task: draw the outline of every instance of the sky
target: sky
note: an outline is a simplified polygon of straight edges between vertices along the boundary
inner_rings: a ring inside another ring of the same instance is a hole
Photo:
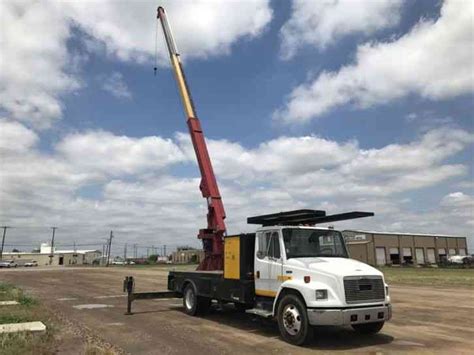
[[[195,235],[205,224],[206,205],[198,189],[200,177],[162,33],[156,22],[156,5],[163,5],[168,14],[198,114],[204,130],[226,210],[228,234],[247,232],[256,228],[245,223],[248,216],[302,208],[325,209],[329,214],[358,210],[375,212],[375,217],[336,223],[335,228],[458,235],[468,237],[470,248],[474,251],[474,6],[470,0],[420,1],[265,1],[19,1],[3,0],[0,4],[0,225],[8,225],[6,249],[30,250],[51,238],[51,227],[56,225],[56,245],[65,248],[99,249],[113,229],[113,253],[122,254],[125,245],[137,244],[141,254],[149,247],[167,245],[168,252],[179,245],[201,246]]]

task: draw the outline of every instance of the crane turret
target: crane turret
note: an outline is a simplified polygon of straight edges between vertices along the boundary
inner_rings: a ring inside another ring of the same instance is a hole
[[[225,219],[225,211],[214,172],[201,125],[197,115],[181,62],[180,57],[165,11],[162,7],[158,7],[157,16],[161,23],[169,53],[171,62],[178,88],[183,104],[189,131],[201,174],[201,179],[200,188],[202,195],[206,200],[208,209],[207,218],[207,227],[199,231],[198,238],[202,240],[205,257],[203,261],[199,264],[198,270],[222,270],[223,266],[223,238],[226,232]]]

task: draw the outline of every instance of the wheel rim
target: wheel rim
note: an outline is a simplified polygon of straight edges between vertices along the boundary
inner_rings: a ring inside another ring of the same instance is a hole
[[[283,324],[285,329],[289,334],[294,335],[298,334],[301,328],[302,323],[301,320],[301,315],[298,309],[295,305],[291,304],[289,304],[284,308],[283,315]]]
[[[194,305],[194,293],[192,288],[190,287],[186,290],[185,297],[185,304],[187,309],[192,309]]]

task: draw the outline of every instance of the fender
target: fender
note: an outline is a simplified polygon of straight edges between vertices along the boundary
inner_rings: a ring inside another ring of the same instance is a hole
[[[199,295],[199,290],[194,281],[190,279],[185,279],[182,284],[180,288],[181,289],[177,291],[180,292],[183,294],[184,294],[184,290],[188,283],[192,284],[196,292],[196,295]]]
[[[340,302],[334,289],[326,284],[325,283],[313,281],[309,283],[306,283],[302,280],[296,279],[298,280],[288,280],[282,283],[279,288],[273,304],[273,315],[275,315],[277,311],[277,305],[280,299],[280,296],[284,290],[293,290],[299,293],[303,299],[307,307],[316,307],[315,302],[317,302],[315,298],[315,289],[328,289],[329,300],[337,301],[337,306],[341,306]],[[334,304],[333,302],[321,301],[325,303],[320,306],[328,305],[329,302],[332,306]]]

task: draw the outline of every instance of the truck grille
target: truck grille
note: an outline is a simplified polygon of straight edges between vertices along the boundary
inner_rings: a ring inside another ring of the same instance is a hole
[[[348,303],[361,303],[383,301],[385,296],[384,285],[382,278],[378,276],[352,276],[344,278],[344,285],[346,301]]]

